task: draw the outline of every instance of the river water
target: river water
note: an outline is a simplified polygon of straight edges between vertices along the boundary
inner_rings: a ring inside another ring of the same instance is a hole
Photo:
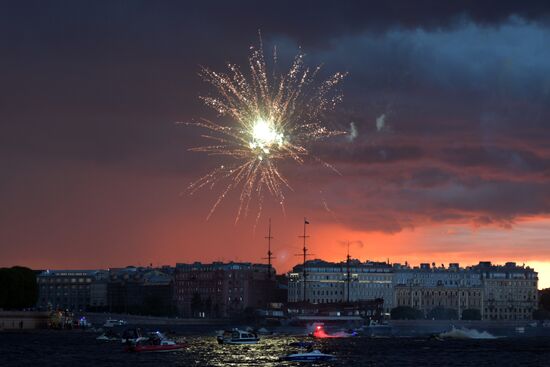
[[[42,367],[57,366],[79,367],[124,366],[149,367],[194,366],[291,366],[300,364],[279,361],[280,356],[297,351],[287,345],[291,342],[308,339],[304,337],[275,336],[262,338],[259,344],[246,346],[218,345],[212,334],[200,336],[187,335],[188,349],[182,352],[160,353],[127,353],[120,342],[101,342],[96,340],[97,333],[77,331],[31,331],[27,332],[0,332],[0,366],[38,366]],[[307,364],[311,366],[370,366],[374,367],[389,366],[477,366],[550,366],[550,337],[504,338],[485,340],[439,340],[427,338],[377,338],[355,337],[350,338],[316,340],[316,348],[335,355],[337,359],[331,362]]]

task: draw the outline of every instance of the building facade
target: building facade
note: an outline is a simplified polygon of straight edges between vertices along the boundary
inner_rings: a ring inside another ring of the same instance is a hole
[[[480,274],[483,285],[484,297],[483,314],[485,319],[494,320],[525,320],[532,319],[533,313],[538,307],[538,273],[529,267],[519,266],[512,262],[508,262],[504,266],[494,265],[489,262],[481,262],[476,266],[471,267],[472,270]]]
[[[347,262],[334,263],[321,260],[306,261],[304,278],[304,264],[296,265],[289,274],[288,295],[288,302],[307,302],[315,304],[367,301],[378,299],[384,299],[384,311],[389,312],[393,306],[393,282],[394,272],[391,265],[383,262],[362,262],[354,259]]]
[[[483,320],[529,320],[538,306],[538,279],[537,274],[533,269],[510,262],[503,265],[493,265],[489,262],[481,262],[477,265],[464,268],[460,268],[458,264],[450,264],[448,268],[431,266],[427,264],[422,264],[418,267],[413,269],[406,267],[396,270],[394,288],[395,302],[396,306],[408,306],[421,310],[426,316],[434,307],[442,307],[456,310],[460,318],[462,310],[469,309],[478,309]]]
[[[241,263],[226,263],[216,262],[209,264],[204,264],[197,262],[192,264],[176,264],[175,275],[175,290],[174,295],[179,314],[185,317],[225,317],[241,313],[248,308],[263,308],[276,291],[275,270],[263,264]]]
[[[395,266],[394,289],[394,303],[396,307],[403,306],[412,307],[422,311],[425,317],[435,308],[455,309],[459,319],[465,309],[475,309],[483,313],[483,288],[480,274],[470,269],[461,268],[458,263],[452,263],[446,268],[442,265],[438,267],[433,264],[424,263],[415,268]]]
[[[425,316],[428,316],[433,309],[440,308],[456,310],[457,318],[461,318],[462,312],[468,309],[474,309],[479,310],[482,314],[483,306],[483,289],[480,287],[456,287],[450,288],[441,286],[431,287],[399,285],[395,287],[395,306],[409,306],[421,310]]]
[[[109,311],[138,314],[157,315],[170,315],[174,313],[175,309],[173,301],[173,272],[170,267],[156,268],[131,267],[131,266],[126,268],[112,269],[109,272],[109,277],[107,287],[107,294]]]
[[[90,310],[97,311],[106,311],[108,308],[108,298],[107,294],[108,290],[108,281],[109,275],[108,271],[97,271],[95,278],[90,285]]]
[[[76,311],[83,311],[88,309],[92,303],[92,285],[96,280],[101,279],[104,275],[106,271],[96,270],[47,270],[37,275],[37,280],[39,288],[39,297],[37,307],[45,309],[58,309]],[[94,297],[102,297],[95,292],[94,292]]]
[[[289,274],[288,302],[305,302],[315,304],[357,302],[384,299],[384,312],[388,313],[392,308],[400,306],[412,307],[421,311],[426,318],[435,308],[455,310],[457,317],[461,318],[464,310],[477,310],[483,320],[522,320],[531,319],[534,311],[538,306],[538,282],[537,273],[531,268],[510,263],[500,266],[493,265],[489,262],[481,262],[477,265],[463,268],[457,263],[452,263],[447,266],[424,263],[412,268],[408,265],[353,261],[334,263],[321,260],[306,261],[305,268],[302,264],[295,266]]]

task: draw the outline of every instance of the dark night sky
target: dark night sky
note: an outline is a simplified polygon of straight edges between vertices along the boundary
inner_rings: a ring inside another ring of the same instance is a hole
[[[3,1],[0,6],[0,266],[19,264],[37,267],[101,267],[137,264],[222,260],[259,261],[264,251],[263,234],[267,216],[273,218],[278,269],[285,270],[295,262],[302,216],[311,218],[312,250],[319,256],[334,260],[344,257],[343,240],[355,241],[354,256],[363,259],[471,263],[482,260],[530,262],[550,277],[550,21],[550,5],[542,1],[427,1],[359,2],[279,1],[262,4],[256,1],[211,2],[151,1]],[[189,197],[185,192],[188,183],[221,162],[186,150],[197,144],[200,132],[174,123],[213,115],[197,97],[212,90],[197,75],[201,65],[223,71],[226,61],[245,65],[249,46],[257,43],[260,28],[267,50],[276,44],[285,63],[302,47],[309,65],[323,63],[325,73],[344,71],[350,73],[343,85],[345,100],[330,117],[333,124],[347,130],[353,121],[359,134],[352,140],[337,138],[316,147],[316,153],[339,169],[341,177],[316,165],[283,167],[295,190],[287,194],[287,216],[269,201],[255,233],[252,217],[235,224],[236,199],[229,198],[208,222],[205,218],[216,196],[208,190]]]

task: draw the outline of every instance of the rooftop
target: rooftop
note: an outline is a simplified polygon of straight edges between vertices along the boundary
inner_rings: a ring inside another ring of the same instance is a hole
[[[92,270],[46,270],[39,274],[38,276],[42,277],[55,276],[94,276],[102,272],[106,272],[106,270],[94,269]]]
[[[176,263],[176,269],[188,271],[196,270],[201,271],[224,270],[242,270],[255,269],[264,271],[267,270],[268,266],[267,264],[261,264],[246,262],[231,262],[227,263],[219,262],[207,263],[195,262],[190,264],[180,263]]]

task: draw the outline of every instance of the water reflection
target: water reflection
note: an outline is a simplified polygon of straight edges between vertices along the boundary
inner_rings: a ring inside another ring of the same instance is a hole
[[[298,352],[299,348],[289,346],[289,343],[307,340],[303,338],[274,336],[272,337],[263,337],[259,343],[254,345],[220,345],[213,337],[196,337],[186,338],[189,343],[189,348],[186,353],[180,354],[177,358],[180,362],[179,366],[188,366],[191,361],[196,365],[205,366],[260,366],[267,367],[296,365],[296,363],[281,361],[279,358],[285,355]],[[316,349],[325,350],[324,341],[319,341],[316,345]],[[308,366],[325,366],[328,364],[320,362],[318,363],[309,363]],[[332,361],[330,365],[337,365]]]

